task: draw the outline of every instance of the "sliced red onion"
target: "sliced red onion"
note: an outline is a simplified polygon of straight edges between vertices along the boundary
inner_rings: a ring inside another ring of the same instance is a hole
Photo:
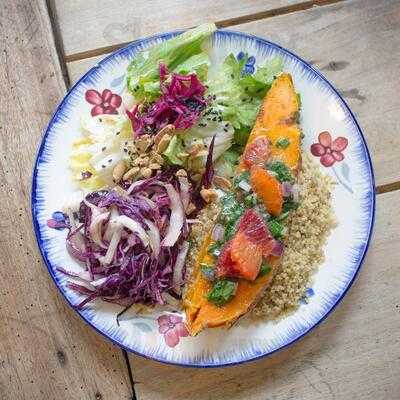
[[[142,195],[137,195],[136,197],[141,199],[147,203],[151,208],[155,209],[157,206],[155,202],[147,197]]]
[[[106,277],[102,277],[98,279],[91,281],[90,284],[95,287],[97,287],[101,285],[106,281],[107,281],[108,277],[109,276],[104,276]]]
[[[239,182],[238,186],[243,190],[247,192],[250,192],[251,191],[251,187],[249,183],[247,181],[243,180]]]
[[[181,293],[181,286],[183,282],[184,278],[183,274],[186,258],[189,248],[189,243],[190,242],[187,241],[183,242],[178,253],[174,268],[173,269],[173,275],[172,284],[174,289],[177,293]]]
[[[74,272],[76,271],[67,270],[62,267],[57,267],[56,269],[60,272],[68,276],[78,279],[80,279],[87,282],[91,281],[92,277],[91,273],[88,271]]]
[[[155,258],[157,258],[159,254],[160,250],[160,234],[158,229],[155,224],[154,224],[149,220],[144,218],[144,222],[147,226],[149,228],[148,235],[150,243],[150,246],[153,252]]]
[[[169,247],[174,245],[178,239],[181,233],[183,225],[184,219],[184,211],[182,205],[180,197],[174,188],[171,184],[164,184],[170,199],[171,214],[169,224],[166,235],[162,242],[162,246]]]
[[[89,231],[92,241],[98,245],[103,248],[107,248],[102,241],[102,234],[101,234],[103,222],[107,220],[110,216],[110,212],[105,212],[100,214],[99,214],[92,218],[91,223],[89,227]]]
[[[278,257],[282,256],[282,255],[284,251],[284,246],[282,242],[278,240],[275,240],[274,246],[271,252],[272,255]]]
[[[212,238],[214,241],[218,241],[223,240],[224,236],[224,231],[225,233],[224,227],[220,224],[216,224],[213,229],[212,234]]]
[[[84,250],[80,248],[81,247],[77,244],[75,236],[72,236],[66,240],[66,246],[67,250],[72,257],[75,258],[80,261],[85,262],[88,258]]]
[[[131,231],[137,234],[145,246],[148,246],[149,242],[149,238],[146,232],[138,222],[129,217],[124,215],[120,215],[109,222],[117,227],[122,225]]]
[[[190,185],[188,179],[184,177],[179,177],[180,189],[180,194],[183,207],[186,212],[186,210],[190,201],[190,192],[189,194],[190,189]]]
[[[109,246],[105,255],[106,256],[103,256],[99,257],[99,261],[104,265],[106,265],[110,264],[114,257],[114,255],[122,235],[122,229],[123,229],[121,225],[119,225],[115,230],[112,236]]]
[[[292,195],[293,191],[293,185],[288,182],[283,182],[281,186],[282,188],[283,197],[290,197]]]

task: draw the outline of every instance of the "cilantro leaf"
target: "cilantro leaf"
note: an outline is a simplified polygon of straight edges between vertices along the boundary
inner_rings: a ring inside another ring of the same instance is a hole
[[[237,289],[238,283],[231,280],[222,279],[215,282],[210,292],[208,293],[207,298],[208,301],[217,305],[218,306],[222,306],[228,302],[233,298],[235,294]]]

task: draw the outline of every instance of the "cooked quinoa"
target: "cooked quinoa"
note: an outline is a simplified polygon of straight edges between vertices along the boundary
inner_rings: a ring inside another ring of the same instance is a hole
[[[281,265],[275,276],[271,285],[266,291],[262,299],[253,310],[253,315],[274,319],[278,318],[288,312],[294,311],[298,307],[300,299],[304,296],[306,290],[311,284],[312,276],[318,267],[324,260],[324,254],[323,247],[332,228],[336,225],[336,221],[331,202],[331,194],[333,183],[332,179],[323,173],[318,165],[307,156],[302,159],[302,169],[298,178],[298,183],[300,187],[300,207],[292,214],[288,224],[288,234],[285,241],[285,250]]]
[[[276,319],[297,308],[300,300],[305,294],[306,289],[311,285],[312,276],[324,259],[323,247],[329,233],[336,223],[331,202],[331,194],[333,182],[329,176],[323,174],[319,166],[307,156],[303,156],[302,167],[298,177],[300,204],[299,208],[293,213],[288,221],[288,233],[285,240],[285,251],[281,265],[275,276],[271,285],[257,305],[252,311],[253,316],[262,317],[269,319]],[[210,230],[216,221],[219,211],[218,205],[214,203],[202,210],[198,217],[200,223],[193,225],[191,235],[191,249],[188,255],[187,262],[188,272],[192,270],[199,250],[205,236]]]

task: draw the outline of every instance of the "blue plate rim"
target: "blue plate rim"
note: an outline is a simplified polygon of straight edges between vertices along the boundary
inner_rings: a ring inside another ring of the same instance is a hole
[[[131,47],[140,43],[172,37],[187,30],[185,28],[157,34],[134,40],[129,44],[115,51],[98,62],[77,81],[67,92],[53,114],[44,132],[36,155],[32,177],[31,204],[32,219],[36,240],[43,260],[51,277],[57,288],[69,305],[80,317],[87,324],[97,332],[115,345],[129,352],[153,361],[175,366],[197,368],[216,368],[232,366],[254,361],[270,356],[279,351],[293,345],[317,327],[333,312],[352,286],[360,271],[371,241],[375,222],[376,202],[375,177],[371,158],[364,135],[358,122],[350,108],[339,92],[335,88],[317,69],[300,57],[289,50],[275,43],[255,35],[233,30],[223,29],[216,30],[219,34],[236,36],[253,40],[262,44],[279,50],[300,62],[305,68],[311,70],[329,89],[333,91],[349,114],[360,136],[366,157],[370,182],[370,210],[367,241],[358,262],[358,266],[342,293],[336,298],[332,306],[316,323],[299,335],[278,348],[260,355],[237,361],[214,364],[210,363],[202,364],[175,362],[143,354],[124,345],[103,332],[83,315],[79,313],[61,289],[42,246],[42,239],[35,205],[36,201],[35,196],[37,188],[37,179],[38,167],[47,138],[58,113],[64,106],[67,99],[79,84],[110,59],[126,51]]]

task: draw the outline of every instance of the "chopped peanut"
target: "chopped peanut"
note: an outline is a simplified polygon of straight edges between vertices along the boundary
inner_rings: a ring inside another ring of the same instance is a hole
[[[116,183],[120,182],[126,170],[126,166],[124,161],[122,160],[120,160],[115,166],[112,174],[114,182]]]

